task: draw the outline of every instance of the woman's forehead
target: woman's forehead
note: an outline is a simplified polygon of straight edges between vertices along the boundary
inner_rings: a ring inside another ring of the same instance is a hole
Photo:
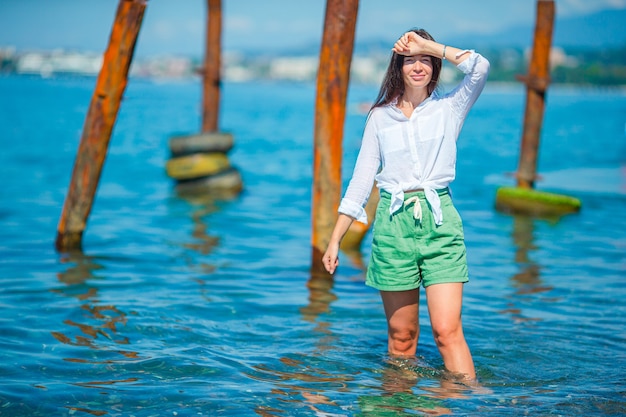
[[[421,59],[426,58],[431,59],[432,57],[431,55],[423,54],[418,54],[414,55],[410,55],[404,56],[404,59]]]

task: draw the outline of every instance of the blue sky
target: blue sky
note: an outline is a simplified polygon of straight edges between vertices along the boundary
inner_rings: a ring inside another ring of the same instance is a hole
[[[439,40],[460,33],[492,33],[513,25],[532,24],[535,16],[535,0],[483,0],[479,1],[457,0],[360,0],[356,40],[387,39],[391,42],[406,29],[417,26],[426,28]],[[118,0],[0,0],[0,46],[13,46],[19,49],[50,49],[57,48],[99,52],[105,50]],[[269,51],[317,45],[321,39],[326,0],[222,0],[223,14],[223,46],[226,51],[255,48]],[[138,57],[163,54],[201,55],[203,50],[206,0],[149,0],[136,51]],[[557,14],[564,17],[582,15],[609,8],[626,9],[626,0],[556,0]],[[457,45],[461,47],[471,47],[471,37],[466,45]]]

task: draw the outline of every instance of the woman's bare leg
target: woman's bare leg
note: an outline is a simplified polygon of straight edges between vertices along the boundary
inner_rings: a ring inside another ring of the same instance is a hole
[[[388,347],[390,355],[406,356],[415,355],[417,347],[417,343],[419,335],[419,289],[407,291],[381,291],[381,296],[383,301],[388,327]]]
[[[475,379],[475,369],[471,354],[463,333],[461,314],[463,283],[445,283],[431,285],[426,288],[426,292],[428,307],[434,338],[444,362],[445,367],[451,372],[464,374],[467,379]]]

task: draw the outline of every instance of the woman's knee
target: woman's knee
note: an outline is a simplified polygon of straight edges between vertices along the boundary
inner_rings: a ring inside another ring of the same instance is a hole
[[[465,340],[461,323],[443,323],[435,325],[432,327],[434,339],[436,343],[439,348],[444,348],[454,346],[460,344],[465,343]]]
[[[391,354],[415,354],[419,332],[419,327],[411,325],[409,326],[397,326],[390,322],[388,331],[389,335],[389,349]]]

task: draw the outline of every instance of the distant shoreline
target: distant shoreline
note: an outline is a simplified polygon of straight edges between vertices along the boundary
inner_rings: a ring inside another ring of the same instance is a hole
[[[554,83],[549,85],[548,92],[553,91],[561,93],[570,91],[576,93],[583,91],[614,93],[621,95],[626,95],[626,84],[620,85],[584,84],[564,83]],[[60,72],[47,75],[35,73],[0,72],[0,78],[7,78],[11,77],[22,78],[61,79],[97,79],[97,74],[72,73],[68,72]],[[130,75],[128,80],[133,81],[150,82],[158,84],[193,83],[200,83],[201,80],[199,76],[176,77],[166,77],[135,75]],[[488,81],[484,91],[487,93],[497,94],[504,93],[522,93],[526,90],[524,86],[521,82],[494,81],[492,82]],[[278,83],[283,84],[306,85],[315,85],[315,80],[270,79],[261,78],[257,79],[236,80],[224,79],[223,84],[267,83],[270,84]],[[370,86],[373,88],[378,88],[378,84],[358,81],[351,81],[351,86]],[[453,87],[455,83],[442,85],[445,90]]]
[[[551,90],[557,90],[560,92],[564,92],[568,90],[579,91],[583,90],[588,91],[603,92],[601,91],[614,92],[622,94],[626,94],[626,85],[610,85],[588,84],[554,83],[549,85],[548,92]],[[488,81],[484,91],[488,92],[503,91],[519,90],[523,91],[525,88],[522,83],[510,82],[502,82],[498,81],[490,82]]]

